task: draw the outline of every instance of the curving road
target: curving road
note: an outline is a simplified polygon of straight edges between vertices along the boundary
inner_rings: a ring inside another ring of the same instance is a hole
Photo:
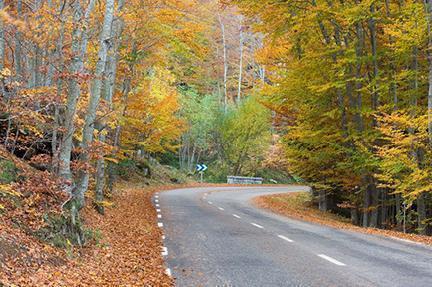
[[[253,197],[274,193],[290,192],[309,189],[307,187],[291,186],[280,187],[218,187],[181,189],[158,193],[154,199],[159,219],[159,226],[164,229],[164,246],[162,252],[166,259],[168,270],[176,280],[177,286],[321,286],[403,286],[432,287],[432,248],[408,242],[351,232],[299,221],[277,215],[254,207],[250,202]]]

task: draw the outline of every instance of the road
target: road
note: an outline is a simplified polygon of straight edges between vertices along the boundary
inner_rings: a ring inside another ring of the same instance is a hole
[[[421,245],[394,239],[341,230],[287,218],[255,207],[251,203],[251,199],[259,195],[307,190],[307,187],[287,186],[283,187],[220,187],[181,189],[158,193],[154,199],[158,213],[159,225],[164,231],[164,246],[162,251],[168,267],[167,271],[175,278],[177,286],[335,286],[403,286],[432,287],[432,248]]]

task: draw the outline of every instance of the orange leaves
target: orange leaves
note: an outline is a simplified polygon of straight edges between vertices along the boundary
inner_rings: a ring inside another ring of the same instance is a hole
[[[140,88],[135,94],[130,96],[128,100],[128,110],[122,135],[122,142],[129,145],[137,145],[149,152],[163,152],[167,150],[172,150],[174,147],[173,143],[178,139],[182,132],[184,123],[177,117],[176,113],[179,108],[178,95],[175,87],[171,86],[170,80],[173,76],[167,71],[159,68],[155,68],[155,75],[145,80],[141,83]]]
[[[122,286],[126,284],[130,286],[173,286],[172,279],[164,274],[164,263],[160,251],[161,241],[161,231],[156,225],[156,214],[151,202],[151,196],[154,189],[148,189],[128,188],[115,195],[114,200],[117,208],[107,210],[104,217],[99,216],[94,210],[89,208],[84,211],[85,222],[94,230],[99,230],[93,234],[94,244],[80,250],[79,254],[71,251],[68,259],[65,253],[55,250],[19,233],[14,229],[8,227],[8,242],[13,240],[21,244],[20,254],[14,253],[15,261],[8,258],[7,263],[7,268],[0,268],[0,278],[2,282],[18,284],[22,286]],[[0,221],[0,247],[2,247],[3,227]],[[0,248],[0,261],[2,258],[3,248]],[[31,261],[33,264],[24,264]]]

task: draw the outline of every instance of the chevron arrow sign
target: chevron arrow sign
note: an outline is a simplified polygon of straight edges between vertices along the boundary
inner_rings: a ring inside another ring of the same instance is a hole
[[[203,172],[209,168],[204,164],[197,164],[196,167],[196,171],[201,172]]]

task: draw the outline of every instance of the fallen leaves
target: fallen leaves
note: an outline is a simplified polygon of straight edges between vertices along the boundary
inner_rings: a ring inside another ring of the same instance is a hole
[[[13,227],[11,222],[0,222],[0,282],[8,286],[173,286],[173,280],[164,273],[165,268],[160,249],[162,245],[161,238],[162,234],[157,225],[156,213],[151,203],[151,194],[157,190],[167,189],[170,187],[151,187],[149,188],[123,188],[112,197],[116,206],[106,209],[106,216],[102,216],[90,208],[86,209],[83,216],[87,227],[98,231],[101,235],[101,239],[91,245],[79,250],[73,250],[69,259],[67,252],[47,245]],[[10,247],[8,253],[4,253],[6,242]]]
[[[413,234],[406,234],[397,231],[372,228],[364,228],[351,224],[349,220],[343,217],[327,212],[320,211],[311,205],[306,192],[296,192],[296,193],[292,193],[272,195],[258,197],[254,199],[254,204],[260,207],[271,210],[276,213],[297,219],[341,229],[352,230],[358,232],[369,234],[391,237],[432,245],[432,237]]]

